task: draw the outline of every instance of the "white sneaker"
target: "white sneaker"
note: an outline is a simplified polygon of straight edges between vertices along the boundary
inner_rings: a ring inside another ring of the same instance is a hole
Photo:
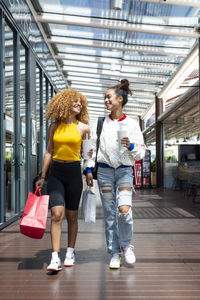
[[[133,253],[134,246],[130,245],[128,246],[123,248],[122,246],[122,249],[126,263],[129,264],[134,264],[136,262],[136,258],[134,252]]]
[[[110,261],[110,266],[109,264],[110,269],[119,269],[120,267],[121,257],[118,253],[114,253],[116,254],[113,254]]]
[[[67,251],[66,256],[64,261],[64,265],[65,267],[72,266],[75,264],[75,252],[73,251]]]
[[[62,269],[61,265],[61,261],[59,257],[57,256],[59,255],[54,255],[54,253],[52,253],[52,256],[51,261],[47,268],[48,271],[60,271]]]

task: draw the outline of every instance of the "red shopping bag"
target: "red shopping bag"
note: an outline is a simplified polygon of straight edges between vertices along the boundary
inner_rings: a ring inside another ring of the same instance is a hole
[[[20,232],[25,235],[29,237],[37,239],[41,239],[42,238],[46,228],[47,216],[48,212],[49,196],[47,195],[41,195],[41,191],[39,187],[38,186],[34,194],[30,192],[29,193],[26,204],[25,208],[20,224]],[[39,191],[39,196],[37,196],[37,195]]]

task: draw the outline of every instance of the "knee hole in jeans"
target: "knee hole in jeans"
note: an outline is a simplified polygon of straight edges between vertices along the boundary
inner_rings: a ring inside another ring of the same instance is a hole
[[[107,200],[112,200],[113,196],[112,198],[112,186],[110,185],[103,185],[101,186],[101,190],[103,197]]]
[[[120,211],[118,206],[118,214],[119,218],[122,218],[120,219],[126,222],[132,222],[132,210],[130,206],[128,207],[127,205],[128,209],[125,213],[125,211],[120,212],[122,211]]]
[[[129,183],[121,183],[122,184],[119,184],[118,189],[119,193],[121,191],[131,191],[132,189],[132,188]]]
[[[128,214],[131,208],[130,206],[126,205],[121,205],[123,206],[119,206],[118,209],[119,213],[126,214]]]

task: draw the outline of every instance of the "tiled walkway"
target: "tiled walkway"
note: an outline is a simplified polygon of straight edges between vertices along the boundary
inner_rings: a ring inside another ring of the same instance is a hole
[[[108,270],[109,256],[106,252],[103,221],[101,209],[98,209],[98,219],[96,224],[85,224],[83,220],[79,219],[79,231],[76,250],[77,264],[71,268],[65,268],[56,275],[47,275],[46,267],[50,259],[50,247],[49,218],[47,232],[42,240],[33,240],[21,235],[19,231],[19,221],[0,232],[0,299],[52,299],[56,300],[63,299],[89,299],[94,300],[121,299],[144,299],[148,300],[165,299],[185,299],[189,300],[200,299],[200,204],[193,204],[185,199],[182,193],[178,191],[166,191],[154,189],[150,190],[137,190],[134,202],[134,222],[135,232],[133,240],[135,245],[135,250],[137,261],[134,267],[123,264],[120,270]],[[67,235],[66,222],[63,222],[63,228],[61,257],[64,259]]]

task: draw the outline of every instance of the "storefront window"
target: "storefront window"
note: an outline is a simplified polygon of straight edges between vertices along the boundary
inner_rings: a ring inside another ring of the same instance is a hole
[[[179,143],[176,136],[175,135],[171,129],[170,131],[170,129],[172,125],[173,124],[167,123],[163,125],[164,127],[164,151],[163,155],[164,159],[163,165],[164,171],[163,169],[164,181],[164,187],[167,188],[173,188],[175,185],[178,175],[178,171],[179,151]]]

